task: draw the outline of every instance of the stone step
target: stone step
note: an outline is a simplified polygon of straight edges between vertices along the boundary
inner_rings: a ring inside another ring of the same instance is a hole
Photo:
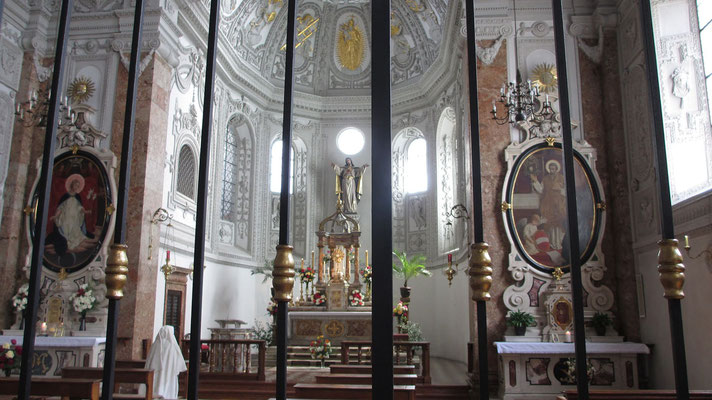
[[[316,383],[357,384],[364,384],[369,385],[371,384],[372,376],[368,374],[360,374],[356,373],[352,374],[345,374],[329,373],[331,374],[319,375],[316,376]],[[418,378],[416,374],[394,374],[394,384],[399,385],[415,385]]]
[[[299,383],[294,386],[297,398],[320,399],[370,399],[372,395],[372,385],[346,384],[318,384]],[[394,400],[415,400],[415,385],[394,385]]]

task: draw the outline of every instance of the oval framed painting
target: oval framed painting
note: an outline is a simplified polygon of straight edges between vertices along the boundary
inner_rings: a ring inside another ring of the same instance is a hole
[[[508,180],[505,195],[506,208],[505,219],[510,235],[518,252],[528,264],[541,271],[549,273],[558,267],[565,271],[570,270],[570,259],[566,228],[567,224],[567,208],[562,159],[563,154],[561,143],[554,143],[553,147],[546,143],[540,143],[525,150],[517,157]],[[574,149],[574,176],[575,174],[580,259],[582,265],[592,256],[597,245],[601,229],[603,207],[601,193],[590,166],[579,152]]]
[[[112,196],[110,183],[106,169],[100,160],[91,153],[79,150],[75,153],[69,152],[62,154],[55,158],[50,193],[44,257],[43,262],[44,266],[57,273],[62,269],[69,273],[80,270],[96,259],[103,245],[110,225],[112,210]],[[30,214],[30,235],[34,242],[36,212]],[[39,194],[36,186],[33,196],[32,205],[36,210]]]

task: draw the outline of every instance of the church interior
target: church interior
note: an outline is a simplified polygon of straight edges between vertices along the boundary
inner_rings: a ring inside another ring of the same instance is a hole
[[[578,387],[574,348],[585,342],[588,387],[593,390],[678,390],[682,374],[690,390],[711,391],[712,349],[709,345],[712,275],[712,4],[703,0],[657,0],[649,4],[654,41],[649,44],[640,0],[562,0],[565,64],[558,62],[553,3],[542,0],[474,1],[474,45],[468,45],[466,2],[447,0],[391,0],[388,44],[373,36],[372,2],[364,0],[304,0],[297,2],[293,51],[287,51],[288,0],[220,0],[214,61],[209,59],[210,0],[146,0],[134,93],[130,63],[135,0],[72,0],[61,79],[56,83],[60,9],[67,0],[0,0],[0,233],[0,344],[22,339],[29,325],[36,334],[31,375],[60,378],[73,368],[102,367],[107,351],[107,327],[116,324],[115,359],[141,369],[162,326],[169,326],[187,361],[191,343],[200,343],[200,398],[271,398],[284,364],[289,398],[319,398],[306,387],[339,383],[319,376],[341,367],[369,365],[378,332],[393,337],[394,398],[483,398],[476,389],[484,386],[492,399],[552,399]],[[371,109],[380,91],[371,73],[384,47],[390,56],[390,153],[378,142]],[[114,237],[120,225],[127,249],[127,278],[114,322],[109,267],[115,266]],[[473,272],[479,223],[491,262],[489,301],[474,301]],[[392,274],[390,326],[376,323],[378,276]],[[285,260],[277,243],[292,245],[290,264],[296,274],[288,303],[274,294]],[[665,244],[661,239],[680,241],[673,245],[677,291],[670,291],[659,267]],[[392,259],[383,258],[378,232],[390,223]],[[291,114],[285,123],[285,78],[293,74]],[[132,142],[126,147],[127,100],[134,98]],[[654,48],[656,88],[651,90],[646,46]],[[49,157],[46,137],[53,114],[58,119]],[[232,387],[209,374],[243,376]],[[278,353],[279,330],[287,338],[286,361]],[[8,377],[21,376],[20,367],[0,363]],[[390,198],[378,198],[379,182],[390,183]],[[290,149],[283,149],[284,126],[292,127]],[[391,222],[379,219],[378,209],[391,205]],[[51,182],[41,179],[43,161],[52,167]],[[567,168],[565,136],[570,133],[573,151]],[[187,397],[188,377],[182,373],[179,397]],[[37,290],[35,318],[28,318],[33,290]],[[469,72],[468,54],[475,54],[476,75]],[[561,76],[567,76],[568,95],[560,93]],[[578,229],[569,230],[573,202]],[[470,97],[471,77],[476,76],[476,98]],[[247,381],[256,397],[240,392]],[[665,131],[656,144],[656,124]],[[686,372],[680,374],[679,349]]]

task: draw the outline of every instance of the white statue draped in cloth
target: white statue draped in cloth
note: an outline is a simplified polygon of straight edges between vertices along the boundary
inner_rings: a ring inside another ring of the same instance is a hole
[[[345,165],[341,167],[333,163],[331,164],[336,174],[336,191],[337,197],[342,201],[344,213],[357,214],[357,206],[362,194],[362,177],[369,164],[365,164],[361,167],[355,167],[351,158],[345,158]]]

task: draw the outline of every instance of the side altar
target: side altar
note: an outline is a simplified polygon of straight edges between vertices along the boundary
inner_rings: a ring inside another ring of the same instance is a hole
[[[336,345],[345,340],[371,340],[370,273],[363,273],[370,270],[368,263],[368,251],[363,269],[360,260],[360,241],[361,232],[357,214],[344,212],[342,200],[338,199],[335,212],[320,222],[317,237],[318,257],[317,270],[313,271],[315,265],[312,252],[312,267],[305,269],[302,264],[300,274],[307,289],[306,297],[302,294],[294,306],[290,307],[288,315],[288,337],[290,345],[307,345],[318,336],[322,335]],[[309,269],[316,274],[316,282],[306,274]],[[359,280],[363,274],[364,284]],[[365,294],[360,290],[365,286]]]

